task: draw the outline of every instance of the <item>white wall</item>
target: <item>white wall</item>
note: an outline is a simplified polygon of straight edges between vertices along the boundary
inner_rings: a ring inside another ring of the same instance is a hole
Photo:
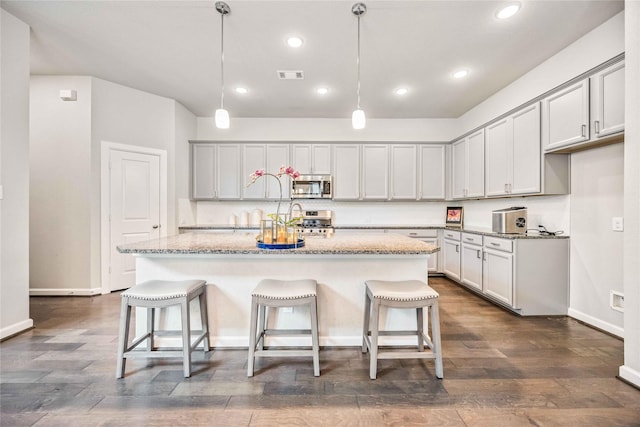
[[[29,147],[29,27],[5,11],[0,9],[0,38],[1,42],[0,55],[0,182],[3,194],[0,200],[0,340],[34,326],[29,316]]]
[[[66,77],[32,76],[30,87],[30,205],[30,286],[32,290],[69,288],[71,292],[89,288],[91,260],[91,208],[89,202],[91,195],[91,110],[92,98],[90,77]],[[77,90],[77,101],[62,101],[59,96],[59,90]]]
[[[175,177],[175,197],[173,205],[169,205],[169,210],[174,212],[175,226],[171,228],[168,234],[176,234],[178,225],[194,224],[195,219],[186,215],[180,215],[183,205],[185,208],[186,212],[190,213],[194,211],[196,203],[189,200],[190,179],[189,162],[190,149],[188,141],[195,138],[197,133],[196,116],[179,103],[175,101],[175,124],[174,139],[175,143],[174,152],[174,162],[170,163],[169,168],[169,175],[173,174]],[[178,217],[182,220],[182,224],[178,224]]]
[[[618,144],[579,152],[571,154],[571,241],[570,272],[571,282],[569,315],[619,336],[624,335],[623,313],[616,311],[609,307],[610,291],[623,292],[623,232],[612,231],[612,218],[623,216],[624,171],[623,144]]]
[[[624,363],[619,372],[621,377],[640,387],[640,308],[640,254],[640,96],[640,2],[628,0],[625,3],[626,12],[625,27],[625,42],[627,50],[625,56],[625,82],[626,86],[625,117],[625,138],[624,155],[625,159],[624,186],[624,215],[625,219],[624,246],[624,291],[625,295],[624,332]]]

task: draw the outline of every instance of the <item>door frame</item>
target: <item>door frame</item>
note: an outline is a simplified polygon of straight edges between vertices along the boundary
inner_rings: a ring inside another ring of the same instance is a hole
[[[118,143],[107,141],[101,141],[100,175],[101,187],[100,191],[101,195],[100,219],[101,229],[100,236],[101,258],[101,284],[102,294],[107,294],[111,292],[109,284],[110,282],[110,237],[111,233],[110,220],[110,193],[111,189],[110,180],[110,155],[112,151],[120,151],[140,154],[155,155],[159,157],[160,177],[160,237],[166,237],[168,229],[167,218],[167,194],[168,190],[167,183],[167,151],[164,150]]]

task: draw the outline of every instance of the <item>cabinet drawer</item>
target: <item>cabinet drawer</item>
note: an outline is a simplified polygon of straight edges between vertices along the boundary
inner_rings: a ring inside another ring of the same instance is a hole
[[[513,242],[512,240],[490,237],[485,237],[484,242],[485,248],[489,248],[506,252],[513,252]]]
[[[457,231],[445,230],[443,232],[443,237],[446,239],[451,240],[460,241],[461,233]]]
[[[405,234],[409,237],[414,238],[423,238],[421,237],[437,238],[438,229],[421,229],[399,230],[391,230],[391,229],[387,232],[394,232],[400,234]]]
[[[462,242],[468,244],[477,245],[481,246],[483,242],[483,238],[482,235],[472,234],[466,233],[462,233],[461,238]]]

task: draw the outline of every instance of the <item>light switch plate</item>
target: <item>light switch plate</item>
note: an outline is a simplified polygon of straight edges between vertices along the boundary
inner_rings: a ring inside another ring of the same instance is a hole
[[[612,220],[612,230],[615,231],[623,231],[624,229],[623,221],[623,217],[613,217]]]

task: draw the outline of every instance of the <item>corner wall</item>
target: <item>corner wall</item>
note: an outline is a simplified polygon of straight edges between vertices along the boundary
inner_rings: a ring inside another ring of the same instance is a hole
[[[2,189],[0,200],[0,340],[32,327],[34,322],[29,317],[29,71],[30,57],[29,53],[30,31],[28,26],[5,11],[0,9],[0,138],[0,185]]]

